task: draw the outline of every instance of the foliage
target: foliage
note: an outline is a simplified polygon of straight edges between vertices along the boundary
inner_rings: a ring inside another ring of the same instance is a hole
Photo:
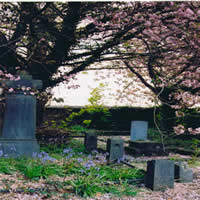
[[[15,173],[22,173],[25,179],[36,181],[43,179],[45,182],[45,189],[41,190],[42,195],[52,196],[54,192],[64,192],[64,195],[70,196],[67,192],[69,191],[85,198],[89,197],[93,197],[96,195],[107,193],[111,193],[120,197],[124,195],[133,196],[137,195],[137,190],[127,182],[130,180],[139,178],[143,178],[144,174],[142,171],[125,167],[119,164],[110,166],[106,165],[106,154],[102,154],[95,151],[90,154],[86,153],[83,149],[83,144],[77,140],[73,140],[71,144],[58,147],[59,150],[54,152],[52,148],[49,146],[45,148],[46,152],[42,151],[39,153],[34,155],[32,159],[28,158],[0,158],[0,173],[10,174]],[[55,175],[65,178],[56,181],[52,178]],[[24,192],[32,192],[28,190]],[[5,170],[5,165],[8,168]],[[56,188],[53,191],[52,188]]]
[[[192,138],[192,146],[191,146],[194,153],[192,156],[191,160],[189,162],[190,164],[194,164],[197,160],[198,162],[198,157],[200,154],[200,145],[199,147],[200,143],[200,140],[195,138]]]
[[[104,85],[100,85],[100,86],[96,88],[91,92],[91,96],[88,100],[90,104],[82,108],[78,111],[72,111],[70,115],[63,120],[62,119],[59,123],[54,120],[51,121],[51,126],[54,128],[69,129],[69,128],[74,131],[85,131],[89,128],[94,127],[96,123],[100,123],[105,124],[110,122],[109,119],[111,116],[109,109],[107,108],[101,103],[103,95],[101,93],[103,90]],[[70,112],[69,108],[66,112]]]

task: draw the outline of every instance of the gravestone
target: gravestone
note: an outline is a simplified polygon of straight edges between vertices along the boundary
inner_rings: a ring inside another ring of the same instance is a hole
[[[131,141],[143,140],[147,140],[147,134],[148,126],[148,122],[146,121],[132,121],[131,124],[131,131],[130,129],[131,135]]]
[[[162,191],[168,188],[173,188],[174,186],[174,162],[169,160],[152,160],[147,162],[147,173],[145,179],[145,186],[153,190],[157,191],[161,190]]]
[[[121,159],[122,159],[124,154],[124,143],[122,139],[118,137],[112,137],[107,140],[107,150],[108,154],[107,158],[108,162],[118,161],[116,160]]]
[[[129,146],[125,148],[126,153],[129,154],[136,156],[144,155],[147,156],[156,156],[167,155],[169,154],[165,152],[162,144],[157,142],[151,141],[147,139],[148,122],[146,121],[132,121],[131,124],[131,139],[129,142]]]
[[[32,80],[32,76],[23,71],[20,75],[20,80],[16,81],[7,80],[3,82],[7,88],[12,88],[16,91],[12,93],[5,93],[5,109],[3,127],[2,134],[0,138],[0,149],[3,153],[8,155],[8,157],[27,156],[32,156],[33,152],[39,152],[39,146],[35,137],[36,121],[36,97],[30,94],[30,92],[21,90],[20,88],[25,87],[29,87],[32,89],[41,89],[42,85],[42,81],[38,80]]]
[[[187,182],[192,182],[193,180],[193,173],[192,169],[189,169],[186,163],[182,162],[179,162],[175,163],[175,179],[177,179],[177,181],[182,183]]]
[[[85,135],[84,144],[87,151],[92,151],[97,149],[97,136],[96,134],[91,132],[89,132],[85,133]]]

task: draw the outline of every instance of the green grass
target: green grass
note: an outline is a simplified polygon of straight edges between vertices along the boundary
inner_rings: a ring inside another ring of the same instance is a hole
[[[143,177],[144,173],[137,169],[129,168],[123,165],[115,164],[117,165],[108,166],[106,162],[106,155],[94,152],[96,153],[89,154],[85,149],[82,141],[75,139],[71,141],[69,145],[53,146],[42,146],[40,154],[36,154],[34,158],[0,158],[0,174],[7,174],[11,175],[15,173],[21,174],[24,178],[24,180],[37,181],[41,179],[46,180],[46,187],[40,193],[48,197],[53,196],[55,192],[63,194],[63,198],[69,196],[70,192],[85,198],[94,196],[97,194],[112,193],[112,194],[120,197],[124,195],[133,196],[137,194],[137,189],[132,185],[127,183],[129,180]],[[52,181],[50,177],[55,176],[60,177],[60,181]],[[73,176],[73,179],[67,178]]]

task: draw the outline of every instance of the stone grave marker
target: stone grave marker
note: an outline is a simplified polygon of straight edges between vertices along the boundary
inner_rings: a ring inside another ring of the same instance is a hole
[[[163,145],[160,143],[148,140],[147,138],[148,122],[146,121],[132,121],[131,124],[131,139],[129,142],[129,146],[125,148],[126,153],[131,154],[137,156],[144,155],[149,156],[153,156],[165,155],[169,154],[165,152],[163,148]]]
[[[5,93],[5,109],[3,127],[2,134],[0,138],[0,149],[3,153],[8,155],[8,157],[27,156],[32,156],[33,152],[39,152],[39,146],[35,137],[36,121],[36,97],[30,94],[27,90],[25,95],[24,92],[25,91],[18,89],[24,87],[29,87],[32,89],[42,89],[42,81],[38,80],[32,80],[32,76],[23,71],[20,75],[20,80],[16,81],[7,80],[3,82],[7,88],[13,88],[17,90],[13,93]]]
[[[87,132],[86,134],[85,132],[84,144],[87,151],[92,151],[97,149],[97,135],[93,132]]]
[[[143,140],[147,140],[147,134],[148,126],[148,122],[146,121],[132,121],[131,124],[131,131],[130,129],[131,135],[131,141]]]
[[[124,143],[122,139],[118,137],[112,137],[107,140],[107,150],[108,154],[107,158],[108,162],[118,161],[116,160],[121,159],[122,159],[124,154]]]
[[[155,191],[163,191],[168,188],[173,188],[174,186],[174,162],[169,160],[152,160],[147,162],[147,173],[145,179],[145,186]]]
[[[182,162],[178,162],[176,163],[175,164],[175,180],[176,178],[178,182],[183,182],[181,183],[188,182],[192,182],[193,180],[193,173],[192,169],[189,169],[186,163]]]

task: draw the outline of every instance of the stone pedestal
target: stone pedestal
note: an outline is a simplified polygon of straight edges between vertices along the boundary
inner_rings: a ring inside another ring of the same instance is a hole
[[[5,109],[3,127],[2,134],[0,138],[0,149],[3,153],[9,157],[26,156],[32,156],[33,152],[39,152],[39,146],[35,137],[36,121],[36,97],[31,95],[30,95],[28,91],[24,92],[24,91],[17,90],[13,93],[5,95],[6,99],[5,103],[6,105]],[[40,89],[42,85],[42,81],[32,80],[31,75],[22,75],[19,81],[5,81],[4,84],[9,88],[13,88],[15,89],[23,87],[29,87],[33,89]]]
[[[129,141],[129,147],[126,147],[125,149],[127,153],[132,155],[139,156],[143,155],[148,156],[158,156],[167,155],[167,154],[163,149],[163,145],[160,143],[155,142],[148,140],[144,141]]]

